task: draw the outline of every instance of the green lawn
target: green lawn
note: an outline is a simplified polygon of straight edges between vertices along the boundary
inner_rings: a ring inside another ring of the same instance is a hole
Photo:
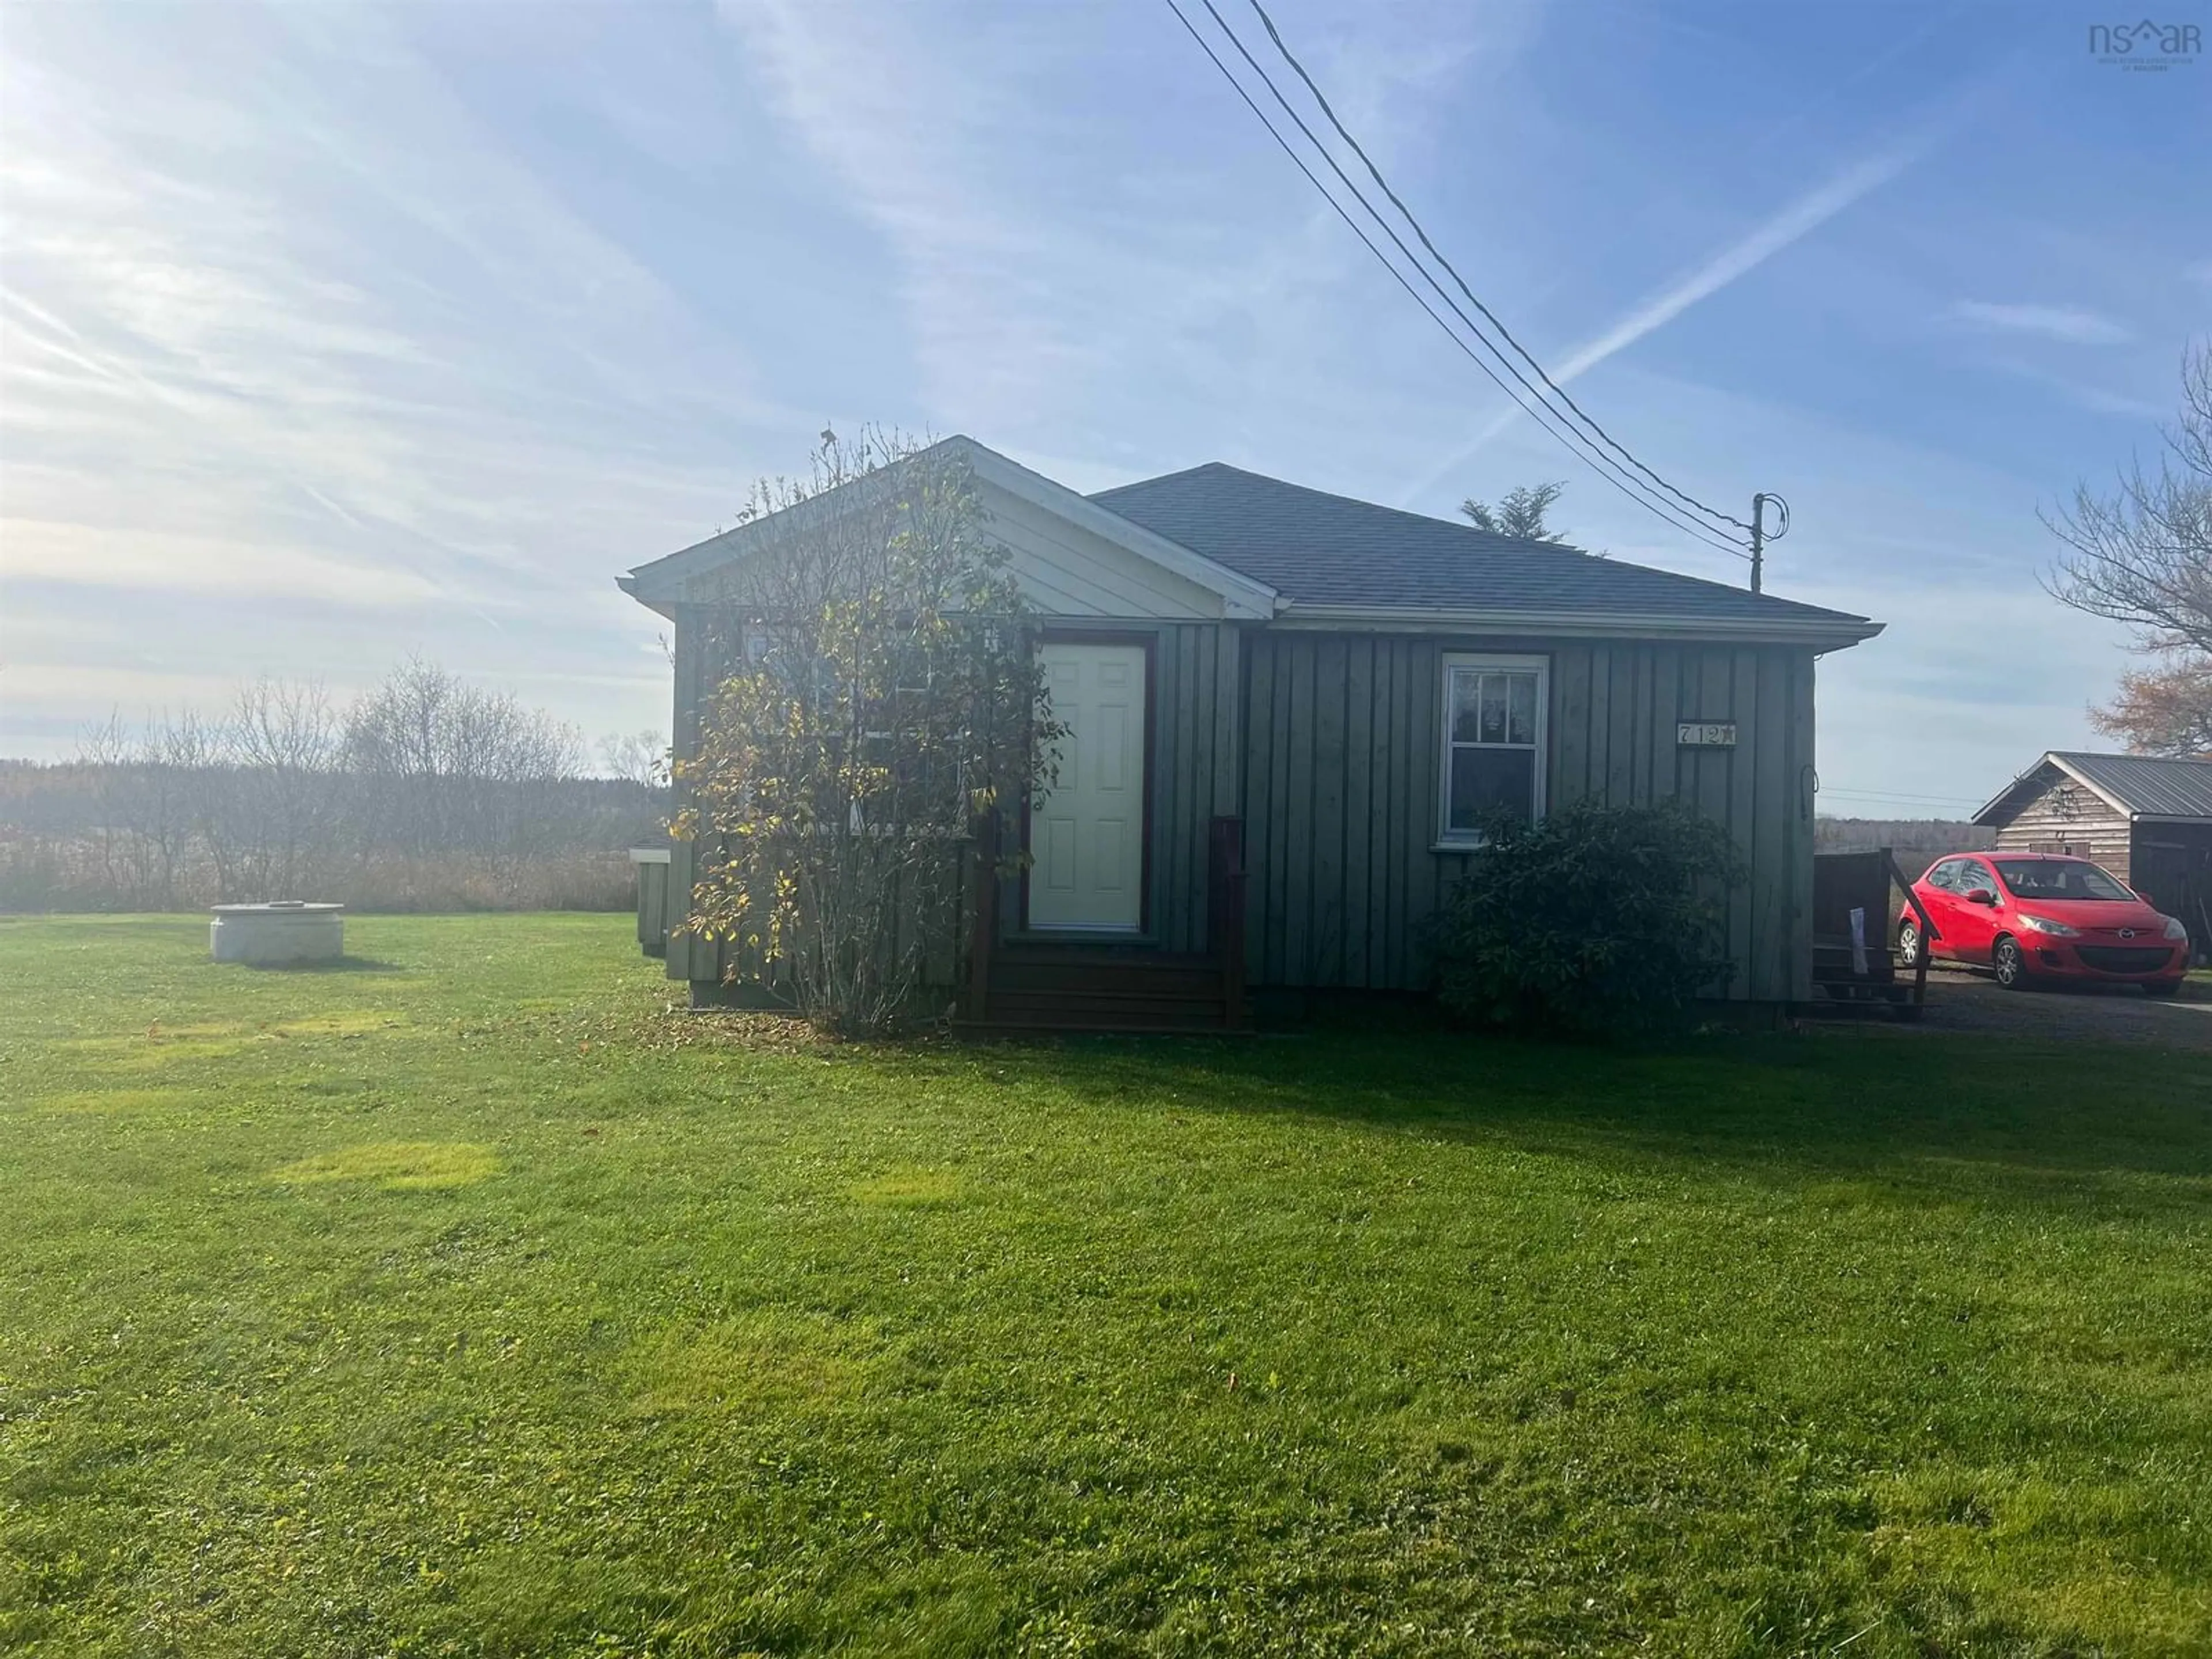
[[[1025,1048],[830,1049],[662,1012],[670,993],[617,916],[350,921],[355,971],[276,974],[210,964],[191,919],[0,921],[0,1648],[59,1655],[1260,1653],[2176,1654],[2212,1652],[2212,1074],[2206,1058],[1864,1030],[1618,1056],[1407,1033]]]

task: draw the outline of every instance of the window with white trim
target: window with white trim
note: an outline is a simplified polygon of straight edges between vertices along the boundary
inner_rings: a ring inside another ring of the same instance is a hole
[[[1537,656],[1498,656],[1451,653],[1443,658],[1441,842],[1467,845],[1480,845],[1484,823],[1501,812],[1532,819],[1542,817],[1545,795],[1546,714],[1548,700],[1548,659]]]

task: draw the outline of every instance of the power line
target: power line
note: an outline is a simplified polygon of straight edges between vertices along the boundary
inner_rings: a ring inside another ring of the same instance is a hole
[[[1447,257],[1441,252],[1413,211],[1397,194],[1367,152],[1336,114],[1325,94],[1286,44],[1260,0],[1248,0],[1273,45],[1314,97],[1329,123],[1361,161],[1379,188],[1404,218],[1423,246],[1468,299],[1539,378],[1599,439],[1654,483],[1684,503],[1723,523],[1749,532],[1753,526],[1681,490],[1640,460],[1583,409],[1552,377],[1474,292]]]
[[[1747,560],[1749,555],[1711,532],[1711,527],[1682,518],[1589,444],[1575,428],[1557,427],[1545,417],[1563,418],[1547,404],[1526,402],[1493,370],[1413,284],[1317,176],[1239,81],[1175,0],[1166,0],[1167,5],[1228,83],[1290,159],[1358,240],[1462,354],[1521,409],[1595,469],[1597,475],[1630,499],[1682,532],[1716,550]],[[1352,195],[1481,343],[1512,373],[1510,365],[1443,290],[1328,154],[1207,0],[1201,0],[1216,21],[1339,175]]]
[[[1480,344],[1537,402],[1534,405],[1505,386],[1477,359],[1478,365],[1523,411],[1531,415],[1549,433],[1568,445],[1584,460],[1600,471],[1600,475],[1622,490],[1630,499],[1665,519],[1670,524],[1689,534],[1697,535],[1704,532],[1702,538],[1706,544],[1741,557],[1747,556],[1726,541],[1716,539],[1711,532],[1714,527],[1705,526],[1701,521],[1686,525],[1681,518],[1673,515],[1680,510],[1670,508],[1608,457],[1595,449],[1581,432],[1569,426],[1563,431],[1544,417],[1563,420],[1559,412],[1543,401],[1542,395],[1483,332],[1480,325],[1464,311],[1372,204],[1311,129],[1220,14],[1212,0],[1200,0],[1209,15],[1272,94],[1277,102],[1346,189],[1404,258]],[[1328,193],[1310,170],[1301,167],[1326,197]],[[1384,258],[1370,240],[1367,245],[1380,258]],[[1454,332],[1440,319],[1437,319],[1448,333]],[[1248,97],[1245,101],[1250,106],[1253,101]]]
[[[1821,796],[1833,799],[1906,804],[1954,806],[1966,805],[1979,805],[1979,802],[1965,798],[1941,798],[1918,795],[1822,788],[1819,793]]]

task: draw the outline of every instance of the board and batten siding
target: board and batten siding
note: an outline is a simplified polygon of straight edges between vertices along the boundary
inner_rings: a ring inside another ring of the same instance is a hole
[[[714,678],[703,659],[704,634],[696,606],[677,606],[671,624],[673,690],[672,759],[680,766],[698,755],[705,704],[713,690]],[[718,980],[721,963],[715,945],[673,931],[690,914],[696,873],[696,847],[691,842],[672,841],[668,875],[670,935],[664,963],[665,976],[672,980]],[[672,788],[672,805],[678,811],[690,804],[690,793],[679,778]]]
[[[1208,826],[1212,817],[1238,811],[1242,730],[1238,714],[1241,674],[1240,631],[1226,623],[1072,617],[1047,618],[1041,625],[1047,632],[1078,632],[1088,638],[1114,637],[1149,645],[1152,679],[1148,744],[1151,765],[1148,939],[1164,950],[1196,951],[1206,947]],[[717,675],[702,647],[706,632],[690,607],[679,607],[672,626],[675,690],[674,753],[679,763],[698,753],[702,715]],[[726,963],[726,948],[679,934],[669,939],[665,970],[671,980],[720,981]],[[679,841],[671,847],[669,890],[686,908],[695,877],[696,848]],[[1021,915],[1019,881],[1009,880],[1000,893],[1001,932],[1018,933]],[[942,975],[949,983],[954,965],[948,957]]]
[[[1240,754],[1238,634],[1225,622],[1223,596],[984,477],[978,484],[989,534],[1006,550],[1012,571],[1045,629],[1146,642],[1152,647],[1152,797],[1147,936],[1164,949],[1197,950],[1204,946],[1208,820],[1236,811]],[[708,565],[684,584],[684,599],[673,602],[674,753],[679,762],[696,756],[702,715],[719,673],[704,658],[702,613],[717,598],[720,565]],[[720,979],[727,958],[719,948],[690,938],[672,938],[667,959],[669,977],[703,982]],[[670,859],[670,889],[687,908],[696,870],[696,848],[678,842]],[[1001,927],[1019,928],[1019,883],[1009,882],[1000,896]]]
[[[1241,726],[1238,716],[1242,633],[1236,626],[1217,623],[1170,623],[1158,627],[1153,659],[1152,850],[1152,933],[1166,951],[1198,951],[1207,947],[1209,825],[1213,817],[1238,811]]]
[[[1730,998],[1767,1002],[1809,997],[1814,656],[1803,647],[1351,634],[1282,629],[1249,632],[1243,640],[1246,716],[1243,794],[1248,868],[1248,977],[1257,986],[1419,990],[1430,983],[1425,928],[1471,854],[1439,849],[1443,657],[1462,652],[1542,655],[1550,662],[1546,795],[1553,807],[1588,796],[1621,805],[1679,797],[1730,829],[1747,873],[1725,896]],[[1679,746],[1678,724],[1733,721],[1738,736],[1734,748]]]

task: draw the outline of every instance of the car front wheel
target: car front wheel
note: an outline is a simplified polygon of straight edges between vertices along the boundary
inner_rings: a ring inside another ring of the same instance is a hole
[[[2029,974],[2026,957],[2017,942],[2008,937],[1997,940],[1994,949],[1992,961],[1996,978],[1999,985],[2008,989],[2025,989],[2029,984]]]
[[[1898,952],[1901,965],[1908,969],[1917,969],[1920,963],[1923,945],[1919,929],[1915,923],[1908,921],[1900,925],[1898,935]]]

